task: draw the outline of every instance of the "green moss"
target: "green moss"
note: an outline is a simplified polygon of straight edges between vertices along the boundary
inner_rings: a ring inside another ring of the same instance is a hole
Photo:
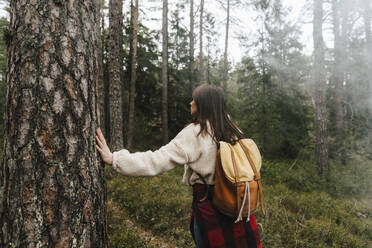
[[[190,247],[193,242],[188,230],[188,223],[191,212],[191,193],[190,188],[182,184],[181,181],[183,170],[183,166],[171,171],[155,177],[147,177],[137,178],[125,177],[118,175],[108,182],[108,198],[115,202],[129,214],[131,219],[143,228],[149,230],[163,238],[169,242],[177,245],[181,247]]]
[[[145,241],[140,238],[131,228],[125,225],[123,219],[120,215],[116,215],[110,205],[107,210],[108,230],[109,239],[110,247],[115,248],[156,248],[147,245]]]
[[[264,166],[270,167],[263,173],[264,183],[264,196],[267,213],[266,218],[258,211],[256,216],[264,247],[349,247],[370,247],[372,240],[372,208],[371,199],[359,200],[346,194],[342,197],[331,189],[327,188],[330,182],[320,180],[316,174],[307,174],[311,172],[316,173],[316,168],[312,168],[308,163],[299,163],[288,170],[293,161],[287,163],[275,161],[266,161]],[[124,177],[115,173],[108,182],[108,198],[117,203],[135,223],[161,237],[171,244],[181,247],[194,247],[188,227],[191,208],[191,189],[181,183],[183,167],[179,167],[174,170],[155,177],[146,177],[138,178]],[[309,166],[304,170],[303,165]],[[338,182],[332,181],[333,185]],[[119,237],[114,237],[115,241]]]
[[[323,192],[315,191],[307,193],[290,190],[286,185],[280,184],[276,184],[265,188],[265,198],[268,214],[265,220],[258,213],[258,221],[262,223],[263,231],[261,232],[264,244],[269,247],[286,247],[285,244],[289,247],[367,247],[368,242],[372,241],[372,237],[370,234],[372,230],[370,219],[361,219],[356,213],[359,211],[372,211],[365,208],[356,206],[352,200],[340,199],[335,199],[328,194]]]

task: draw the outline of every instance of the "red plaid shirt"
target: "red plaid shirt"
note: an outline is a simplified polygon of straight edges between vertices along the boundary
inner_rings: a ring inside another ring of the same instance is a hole
[[[195,184],[193,187],[193,196],[192,213],[190,226],[190,230],[194,239],[193,225],[193,221],[196,221],[201,233],[203,248],[262,248],[258,229],[254,215],[252,214],[248,223],[245,219],[234,224],[234,219],[219,212],[212,204],[212,198],[213,187],[209,187],[209,191],[208,198],[204,201],[200,203],[199,201],[204,195],[206,187],[202,184]]]

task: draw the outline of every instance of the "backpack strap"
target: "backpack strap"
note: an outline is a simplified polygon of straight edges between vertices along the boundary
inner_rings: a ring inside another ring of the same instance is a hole
[[[202,202],[206,200],[208,196],[209,190],[209,184],[207,184],[207,183],[203,177],[198,172],[194,171],[206,186],[207,188],[206,192],[202,199],[199,200],[199,202]],[[217,161],[217,160],[220,154],[220,143],[216,141],[215,140],[217,148],[216,159],[216,163]]]
[[[230,147],[231,154],[231,158],[233,166],[235,177],[235,183],[236,183],[241,180],[240,179],[239,173],[237,168],[235,155],[232,147],[230,143],[228,143],[229,149]],[[236,197],[237,209],[242,209],[244,206],[244,202],[241,202],[241,198],[240,197],[238,189],[236,192]],[[240,218],[239,216],[238,220]],[[244,200],[245,202],[245,199]],[[242,206],[243,204],[243,207]]]
[[[235,183],[237,183],[240,178],[236,163],[235,155],[233,151],[233,149],[231,145],[231,144],[228,143],[228,145],[230,149],[231,153],[231,157],[234,171],[235,177]]]
[[[197,172],[195,172],[203,182],[206,186],[206,192],[204,196],[198,201],[201,202],[202,202],[206,200],[208,196],[209,188],[209,184],[207,184],[204,178]]]
[[[265,212],[263,200],[263,196],[261,180],[260,175],[257,171],[255,166],[247,148],[241,140],[238,141],[243,150],[246,155],[246,156],[248,159],[252,169],[255,175],[255,176],[254,180],[257,181],[260,195],[261,209],[263,214],[265,215]]]

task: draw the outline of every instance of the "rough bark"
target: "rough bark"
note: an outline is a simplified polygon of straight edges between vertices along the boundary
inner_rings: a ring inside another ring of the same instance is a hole
[[[133,138],[134,121],[135,103],[135,93],[136,73],[136,69],[137,49],[137,45],[138,23],[138,0],[135,0],[135,6],[132,6],[132,19],[133,17],[132,24],[133,29],[132,36],[132,43],[131,66],[130,91],[129,100],[130,98],[129,107],[129,111],[128,132],[128,136],[127,147],[131,149]]]
[[[204,5],[204,0],[201,0],[200,3],[200,42],[199,61],[199,84],[205,83],[204,82],[204,68],[203,59],[204,61],[203,54],[203,23]]]
[[[122,101],[123,85],[121,81],[123,66],[123,51],[122,47],[123,41],[123,15],[122,11],[123,5],[123,0],[110,0],[109,5],[109,36],[108,45],[109,81],[110,85],[109,89],[110,113],[110,144],[112,150],[118,150],[123,148],[123,108]]]
[[[223,85],[225,92],[227,89],[228,71],[228,57],[227,59],[228,51],[228,43],[229,33],[230,15],[230,0],[227,0],[227,15],[226,22],[225,41],[224,60],[223,79]]]
[[[315,93],[315,134],[316,138],[315,151],[315,156],[319,170],[319,174],[322,175],[325,173],[328,173],[328,141],[327,122],[326,99],[326,78],[324,64],[324,44],[322,32],[323,18],[323,0],[314,0],[314,17],[313,28],[314,50],[314,69]]]
[[[192,93],[195,87],[194,78],[194,0],[190,0],[190,35],[189,33],[190,46],[189,57],[190,55],[189,73],[190,87]]]
[[[162,93],[162,136],[163,144],[164,144],[168,143],[169,139],[168,134],[168,2],[167,0],[163,0],[163,7],[162,30],[162,86],[163,84]]]
[[[99,44],[97,2],[80,0],[70,1],[10,1],[10,27],[7,62],[7,88],[4,127],[4,138],[3,159],[0,172],[0,247],[107,247],[106,227],[105,184],[102,163],[96,150],[95,134],[98,118],[96,86],[98,82],[98,48]]]

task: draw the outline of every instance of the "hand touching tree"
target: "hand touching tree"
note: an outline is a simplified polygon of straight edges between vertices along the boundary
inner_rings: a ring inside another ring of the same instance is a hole
[[[97,150],[99,151],[104,162],[111,165],[112,163],[113,158],[113,154],[111,153],[109,148],[102,133],[100,128],[99,127],[96,131],[96,138],[98,145],[98,146],[96,145]]]

